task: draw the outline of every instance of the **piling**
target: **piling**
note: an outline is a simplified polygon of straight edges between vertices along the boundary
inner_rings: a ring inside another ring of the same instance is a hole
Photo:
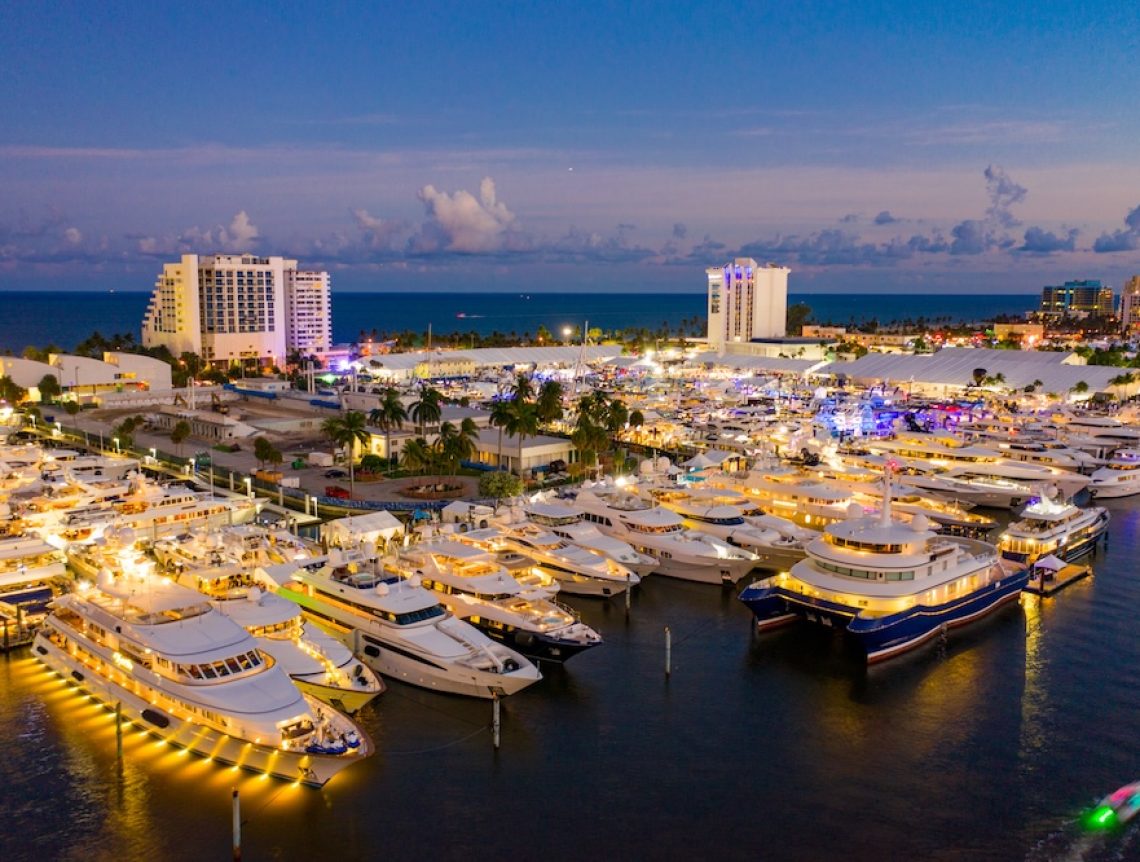
[[[501,705],[498,693],[493,693],[492,698],[492,725],[493,747],[497,752],[500,747],[501,723]]]
[[[625,593],[625,613],[628,618],[630,613],[631,603],[631,598],[632,586],[630,574],[627,574],[627,587]]]
[[[115,711],[116,735],[116,745],[117,757],[120,761],[123,756],[122,710],[122,706],[121,701],[116,702]]]
[[[671,653],[672,641],[670,628],[667,625],[664,629],[665,637],[665,675],[667,679],[671,676]]]
[[[232,791],[232,841],[233,845],[232,849],[234,862],[240,862],[241,858],[241,824],[239,792],[235,787]]]

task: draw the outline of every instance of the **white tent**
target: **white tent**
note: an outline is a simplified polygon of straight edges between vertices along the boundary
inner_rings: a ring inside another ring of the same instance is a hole
[[[321,528],[322,536],[330,546],[355,547],[365,542],[382,544],[404,531],[403,524],[388,511],[376,511],[365,515],[347,517],[323,524]]]
[[[717,464],[703,453],[699,453],[686,461],[682,462],[682,466],[692,469],[704,469]]]
[[[1034,564],[1034,568],[1050,571],[1055,573],[1066,567],[1067,563],[1054,555],[1048,555],[1037,560]]]

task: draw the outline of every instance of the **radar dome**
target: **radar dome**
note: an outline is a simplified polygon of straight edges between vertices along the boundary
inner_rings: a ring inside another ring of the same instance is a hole
[[[659,456],[656,461],[656,472],[666,472],[672,464],[669,458],[665,456]]]
[[[859,503],[852,501],[847,507],[846,511],[848,519],[855,519],[862,518],[864,514],[864,509]]]
[[[923,514],[919,513],[912,518],[910,525],[911,529],[916,532],[926,532],[931,529],[930,520]]]

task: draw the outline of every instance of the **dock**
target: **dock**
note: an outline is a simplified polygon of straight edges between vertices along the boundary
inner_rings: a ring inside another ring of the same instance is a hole
[[[1045,597],[1051,596],[1074,583],[1092,574],[1092,567],[1087,565],[1070,564],[1055,572],[1045,569],[1035,569],[1023,590],[1026,592]]]

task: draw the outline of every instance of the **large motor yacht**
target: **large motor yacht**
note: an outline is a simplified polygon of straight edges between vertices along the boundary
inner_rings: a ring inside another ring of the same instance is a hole
[[[553,601],[550,593],[540,589],[524,589],[492,555],[474,546],[450,539],[440,538],[416,544],[401,553],[399,561],[420,578],[424,587],[437,593],[442,603],[456,616],[469,622],[488,636],[533,659],[562,662],[601,643],[602,639],[595,630],[581,622],[572,610]]]
[[[1089,494],[1094,498],[1109,498],[1130,496],[1140,493],[1140,449],[1118,449],[1107,464],[1090,475]]]
[[[655,557],[637,551],[628,543],[601,532],[595,525],[584,520],[582,512],[562,502],[545,501],[528,503],[523,509],[523,517],[576,546],[608,557],[643,578],[659,567],[660,563]]]
[[[1025,507],[1019,520],[1010,524],[1001,536],[998,545],[1003,557],[1019,563],[1030,564],[1047,555],[1052,555],[1065,561],[1072,561],[1094,550],[1097,543],[1106,535],[1110,516],[1105,508],[1097,506],[1079,508],[1071,503],[1054,500],[1045,493]]]
[[[527,520],[516,523],[503,525],[500,532],[492,527],[487,531],[508,548],[532,560],[538,569],[556,580],[562,592],[566,594],[607,598],[619,595],[641,582],[639,576],[626,567],[610,558],[573,544],[541,526]],[[459,535],[460,540],[471,542],[478,539],[482,530]]]
[[[739,597],[753,612],[761,630],[801,618],[844,630],[861,645],[870,664],[912,649],[950,627],[970,622],[1017,598],[1028,579],[1029,570],[1004,563],[993,545],[970,539],[939,536],[928,529],[929,522],[921,515],[906,524],[891,517],[889,502],[879,515],[868,517],[856,510],[848,520],[827,526],[824,535],[808,545],[808,558],[795,565],[790,572],[747,587]]]
[[[657,558],[660,564],[656,572],[669,577],[707,583],[735,583],[756,567],[758,560],[755,554],[733,546],[710,535],[686,528],[681,517],[675,513],[630,493],[584,490],[576,496],[576,507],[603,532],[627,542],[640,552]]]
[[[273,659],[265,657],[247,631],[213,608],[199,593],[150,574],[131,573],[115,578],[106,576],[56,600],[33,644],[37,657],[67,682],[78,686],[107,707],[120,707],[123,717],[171,744],[226,763],[317,786],[373,751],[370,740],[348,717],[324,707],[301,692]]]
[[[437,594],[424,589],[417,579],[406,579],[356,551],[333,550],[329,556],[298,563],[285,563],[257,569],[255,575],[301,606],[306,616],[347,645],[369,666],[387,677],[429,689],[483,698],[514,694],[542,678],[536,667],[520,654],[492,640],[442,607]]]

